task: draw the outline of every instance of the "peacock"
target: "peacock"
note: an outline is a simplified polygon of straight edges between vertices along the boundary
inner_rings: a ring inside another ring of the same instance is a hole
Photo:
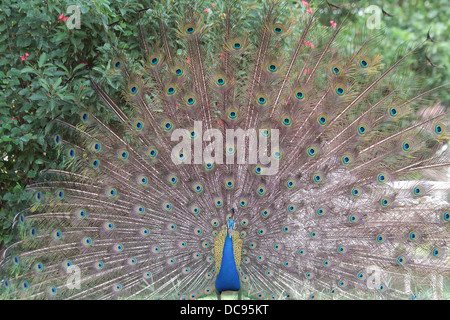
[[[161,15],[154,16],[158,26],[156,41],[149,41],[147,28],[140,21],[146,10],[139,11],[137,22],[142,57],[133,57],[111,43],[111,56],[104,77],[90,76],[90,84],[109,111],[111,122],[95,114],[91,105],[74,106],[81,116],[77,124],[54,118],[55,129],[50,139],[59,152],[62,169],[47,169],[26,189],[33,197],[27,209],[18,208],[14,223],[15,241],[2,253],[0,266],[1,296],[9,299],[220,299],[223,292],[235,291],[241,299],[442,299],[449,280],[450,209],[449,184],[441,181],[450,160],[447,150],[448,122],[446,107],[430,98],[449,83],[429,88],[424,80],[410,77],[410,64],[423,61],[423,46],[433,41],[429,33],[423,43],[401,45],[393,62],[382,58],[384,29],[361,27],[351,43],[340,39],[341,31],[349,27],[347,4],[337,5],[327,1],[316,7],[302,1],[304,13],[294,21],[285,19],[282,1],[268,0],[256,15],[261,23],[251,24],[240,18],[238,1],[225,1],[217,8],[222,24],[212,26],[205,23],[204,13],[195,6],[183,7],[176,19]],[[318,22],[322,11],[334,12],[335,19],[328,27]],[[120,87],[120,92],[108,94],[104,78],[113,79]],[[210,36],[211,27],[217,28],[220,38]]]

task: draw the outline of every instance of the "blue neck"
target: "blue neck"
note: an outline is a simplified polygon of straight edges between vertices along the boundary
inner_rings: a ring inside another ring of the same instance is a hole
[[[233,242],[231,237],[227,234],[223,250],[223,254],[221,264],[220,271],[216,279],[215,286],[217,291],[221,292],[224,291],[238,291],[240,288],[240,282],[239,275],[237,271],[233,250]]]

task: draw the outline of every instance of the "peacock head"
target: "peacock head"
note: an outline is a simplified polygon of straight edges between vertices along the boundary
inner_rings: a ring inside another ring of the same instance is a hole
[[[232,208],[231,213],[231,214],[228,218],[227,224],[228,234],[231,239],[232,235],[235,226],[234,215],[234,208]]]

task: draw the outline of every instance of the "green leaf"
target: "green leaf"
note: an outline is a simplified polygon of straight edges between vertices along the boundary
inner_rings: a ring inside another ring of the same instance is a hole
[[[55,88],[57,88],[61,83],[62,79],[60,76],[55,82],[53,86]]]
[[[47,59],[47,55],[44,51],[44,53],[42,53],[39,59],[39,68],[41,68],[43,66]]]
[[[42,100],[47,98],[47,96],[45,94],[41,93],[36,93],[32,94],[29,98],[31,100]]]
[[[32,73],[37,74],[36,70],[33,68],[28,66],[24,68],[21,71],[21,73]]]

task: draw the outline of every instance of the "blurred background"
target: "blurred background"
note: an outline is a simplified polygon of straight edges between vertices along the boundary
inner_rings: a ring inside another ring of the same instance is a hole
[[[186,0],[178,1],[161,1],[105,0],[81,1],[49,0],[9,1],[1,0],[0,12],[0,172],[0,251],[11,239],[11,226],[14,216],[26,205],[29,195],[23,191],[26,185],[36,179],[42,169],[58,167],[58,151],[53,148],[51,135],[52,127],[50,120],[60,117],[72,123],[77,123],[80,109],[86,108],[108,119],[109,115],[99,101],[90,85],[89,75],[104,79],[107,92],[116,92],[120,84],[108,79],[106,67],[110,61],[113,47],[122,50],[135,59],[142,57],[139,42],[137,21],[139,16],[150,42],[158,42],[158,21],[154,19],[156,13],[166,19],[169,27],[175,25],[174,17],[184,14],[179,10],[187,4],[194,6],[198,10],[210,28],[207,35],[213,39],[222,37],[215,33],[214,26],[223,21],[223,1],[217,0],[199,1]],[[434,42],[428,41],[417,55],[418,61],[408,66],[410,72],[430,86],[436,86],[449,81],[450,44],[447,37],[450,32],[450,2],[446,0],[349,1],[329,0],[340,8],[331,9],[324,1],[285,1],[282,12],[285,20],[290,22],[294,30],[290,40],[286,40],[287,46],[296,44],[296,36],[302,29],[299,17],[309,14],[309,10],[321,8],[318,15],[320,25],[325,28],[341,23],[343,15],[349,14],[346,21],[347,25],[340,36],[340,44],[351,44],[354,38],[369,24],[379,23],[379,27],[384,33],[383,40],[375,50],[382,55],[383,62],[395,60],[399,46],[417,44],[424,41],[429,33]],[[236,1],[241,24],[260,23],[262,3],[249,1]],[[73,14],[66,11],[74,2],[80,10],[80,29],[70,29],[68,25]],[[432,99],[440,100],[445,107],[450,103],[449,90],[440,90]],[[183,50],[179,49],[176,55],[184,55]],[[176,36],[171,36],[172,41],[176,42]]]

